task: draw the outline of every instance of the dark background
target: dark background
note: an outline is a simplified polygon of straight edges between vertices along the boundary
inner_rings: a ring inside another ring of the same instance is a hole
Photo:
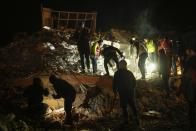
[[[43,0],[25,1],[20,0],[16,1],[6,1],[1,3],[1,30],[0,28],[1,45],[5,45],[11,41],[14,34],[18,32],[26,32],[31,33],[36,31],[41,28],[41,6],[48,7],[56,10],[75,11],[95,11],[98,13],[97,24],[97,31],[104,31],[110,29],[111,27],[115,28],[119,28],[134,31],[143,35],[147,35],[159,32],[170,31],[181,31],[181,32],[185,30],[194,29],[196,25],[195,12],[195,4],[190,0],[140,0],[131,0],[127,1],[119,0],[112,1],[100,0]]]

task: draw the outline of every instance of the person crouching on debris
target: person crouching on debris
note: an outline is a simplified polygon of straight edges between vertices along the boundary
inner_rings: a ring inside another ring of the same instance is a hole
[[[53,94],[53,96],[55,99],[64,98],[64,109],[66,113],[65,124],[69,125],[73,125],[72,112],[72,105],[75,100],[76,94],[76,92],[73,86],[66,81],[62,79],[58,78],[54,75],[52,75],[49,77],[49,81],[53,84],[54,91],[55,89],[56,94]]]
[[[45,114],[48,106],[46,104],[42,103],[43,101],[43,95],[48,96],[49,92],[48,89],[43,87],[43,84],[41,79],[37,77],[33,79],[33,84],[27,87],[27,88],[24,92],[23,94],[25,98],[26,96],[28,100],[28,113],[34,115],[32,116],[37,116],[37,115],[41,117],[41,116]]]
[[[113,82],[113,91],[116,96],[117,92],[118,92],[120,100],[120,103],[122,110],[124,118],[124,124],[128,124],[128,116],[127,105],[131,106],[134,116],[135,119],[134,119],[137,125],[141,125],[140,124],[138,116],[138,111],[136,107],[135,98],[135,92],[136,80],[132,72],[127,69],[127,64],[125,60],[121,60],[119,63],[119,69],[115,72]]]
[[[124,57],[121,51],[117,48],[113,46],[113,43],[111,43],[111,46],[105,47],[102,52],[102,53],[104,57],[104,66],[106,73],[107,76],[111,75],[109,73],[109,72],[107,64],[109,64],[111,59],[115,61],[117,68],[117,70],[119,66],[118,65],[119,61],[118,58],[117,53],[121,56],[119,57]]]
[[[100,40],[92,44],[91,49],[91,53],[90,57],[92,62],[93,72],[94,73],[98,72],[97,71],[97,60],[100,55],[100,49],[103,41],[101,38]]]

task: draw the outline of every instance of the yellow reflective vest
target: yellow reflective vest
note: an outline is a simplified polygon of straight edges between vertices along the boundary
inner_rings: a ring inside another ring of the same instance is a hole
[[[91,49],[91,55],[98,57],[100,54],[100,47],[98,43],[96,42],[92,44]]]
[[[155,46],[153,40],[151,40],[147,42],[146,45],[148,52],[149,53],[155,52]]]

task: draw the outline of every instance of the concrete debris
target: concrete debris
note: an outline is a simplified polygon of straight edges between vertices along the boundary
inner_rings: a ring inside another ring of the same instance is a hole
[[[17,130],[22,130],[26,131],[30,129],[31,127],[28,126],[25,121],[15,119],[16,115],[15,117],[15,114],[11,113],[6,115],[4,113],[3,115],[1,111],[0,114],[0,130],[4,131]]]
[[[20,33],[16,35],[11,44],[4,48],[0,49],[0,60],[1,58],[0,67],[0,71],[2,79],[6,75],[8,79],[20,77],[26,77],[31,74],[39,72],[49,72],[50,70],[55,71],[64,71],[69,70],[66,65],[68,64],[76,68],[72,68],[78,70],[79,66],[79,56],[77,52],[77,46],[71,42],[70,41],[71,34],[70,33],[68,34],[64,32],[60,32],[52,30],[43,30],[41,31],[36,33],[30,36],[25,33]]]
[[[119,98],[115,99],[113,95],[112,86],[112,78],[104,76],[99,76],[100,74],[104,74],[103,57],[98,60],[98,75],[87,74],[76,76],[74,73],[80,72],[80,60],[76,44],[72,39],[73,32],[68,32],[50,29],[46,27],[43,30],[31,35],[24,33],[18,33],[11,44],[4,48],[0,49],[0,78],[2,82],[0,84],[0,104],[5,106],[0,107],[0,126],[0,130],[14,130],[18,129],[22,130],[26,130],[30,129],[35,130],[40,127],[49,129],[53,127],[56,129],[62,129],[63,121],[66,116],[64,113],[63,100],[55,101],[56,105],[60,108],[50,107],[48,109],[45,118],[39,121],[22,117],[21,112],[19,112],[25,108],[27,103],[22,96],[25,86],[30,84],[31,84],[33,76],[40,76],[43,81],[44,85],[51,89],[48,80],[49,73],[54,72],[65,75],[61,78],[67,79],[72,85],[77,88],[77,96],[74,103],[73,114],[74,120],[80,128],[80,130],[91,129],[96,129],[97,125],[105,128],[99,128],[100,130],[105,129],[111,129],[115,127],[115,124],[119,124],[119,118],[121,114]],[[187,121],[186,119],[187,106],[183,99],[176,101],[175,92],[171,90],[171,94],[169,98],[166,98],[166,94],[161,85],[160,79],[151,79],[151,81],[147,79],[146,81],[141,80],[137,80],[136,95],[137,99],[136,100],[140,114],[140,118],[143,122],[143,126],[148,130],[164,129]],[[95,36],[95,41],[101,37],[107,42],[111,42],[109,38],[109,32],[100,36]],[[113,29],[113,33],[117,39],[121,39],[122,35],[127,33],[125,32],[120,33]],[[13,84],[15,79],[20,79],[18,78],[25,80],[21,82],[24,86],[17,86]],[[128,65],[135,68],[130,68],[130,70],[135,71],[137,63],[129,60]],[[2,113],[1,108],[3,107],[12,110],[10,114]],[[130,50],[123,45],[122,47],[117,40],[111,40],[115,41],[115,45],[126,50]],[[120,42],[126,43],[128,39],[124,39]],[[88,122],[83,127],[82,123],[86,121]],[[114,69],[110,69],[111,72],[116,70],[114,66]],[[38,128],[32,129],[31,125]],[[53,99],[49,95],[48,100]],[[178,83],[173,80],[172,79],[172,83]],[[126,58],[129,54],[125,54]],[[134,72],[134,76],[138,75]],[[90,127],[89,125],[94,125]]]

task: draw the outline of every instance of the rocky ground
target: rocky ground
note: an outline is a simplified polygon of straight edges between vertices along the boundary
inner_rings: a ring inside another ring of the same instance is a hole
[[[43,130],[48,130],[99,131],[140,130],[135,126],[134,122],[131,118],[128,125],[121,125],[121,116],[118,98],[114,98],[111,86],[112,81],[112,77],[106,77],[101,75],[104,74],[102,62],[98,63],[100,67],[100,73],[96,75],[92,75],[91,73],[81,75],[77,72],[80,72],[79,59],[76,44],[71,40],[72,33],[66,31],[44,30],[31,35],[29,35],[24,33],[18,34],[10,45],[4,48],[0,49],[0,76],[1,80],[0,87],[0,130],[10,131]],[[177,98],[175,94],[178,89],[180,82],[178,78],[171,77],[171,93],[169,97],[166,96],[161,80],[155,72],[153,76],[149,72],[147,80],[139,80],[139,76],[136,68],[136,64],[135,60],[130,60],[129,69],[133,71],[137,79],[136,96],[137,100],[137,104],[139,111],[141,123],[143,130],[150,131],[185,131],[188,129],[187,108],[187,104],[184,100],[183,97]],[[53,92],[51,85],[48,81],[48,77],[52,71],[58,73],[60,77],[69,81],[77,90],[77,96],[73,106],[74,122],[74,127],[64,127],[63,120],[65,116],[63,108],[63,99],[54,100],[51,95]],[[46,114],[40,119],[35,116],[33,117],[25,113],[26,101],[22,94],[27,86],[30,85],[34,76],[39,76],[42,80],[45,86],[50,90],[50,94],[48,97],[44,97],[44,101],[49,107]],[[114,31],[115,36],[122,41],[122,46],[119,48],[125,52],[125,57],[128,58],[128,48],[126,48],[128,33],[124,31]],[[130,109],[129,112],[132,116]]]

